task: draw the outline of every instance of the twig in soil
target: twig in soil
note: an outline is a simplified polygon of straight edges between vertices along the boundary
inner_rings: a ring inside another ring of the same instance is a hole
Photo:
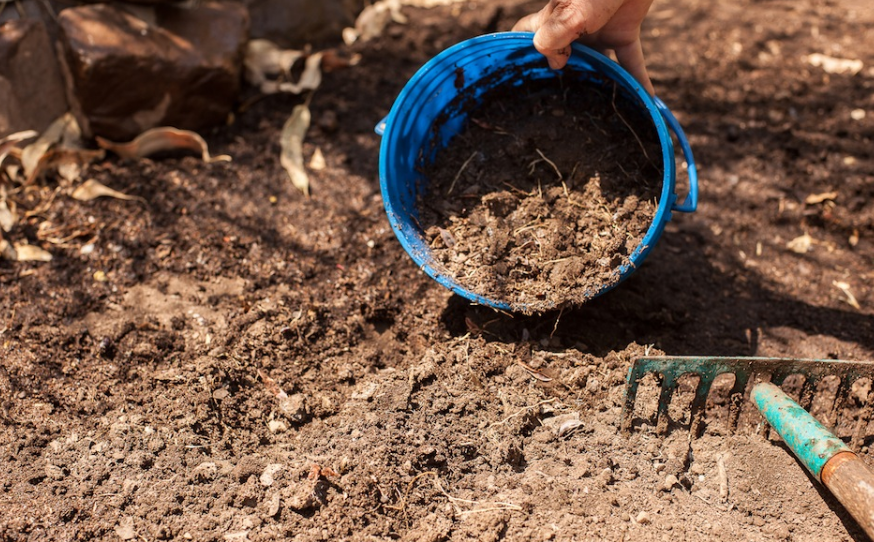
[[[551,166],[557,175],[559,181],[563,181],[563,177],[559,169],[553,161],[546,157],[544,153],[538,149],[534,149],[541,157],[541,158]]]
[[[543,382],[550,382],[554,379],[547,376],[540,371],[519,360],[515,361],[519,365],[534,378]]]
[[[556,332],[558,325],[563,313],[564,308],[563,306],[560,310],[558,317],[557,317],[551,333],[550,334],[550,338],[551,340]]]
[[[531,410],[553,402],[557,399],[555,398],[550,399],[539,402],[534,405],[528,406],[523,408],[499,422],[495,422],[489,425],[489,429],[490,428],[505,424],[512,419],[527,412]]]
[[[269,376],[265,374],[258,368],[257,373],[258,377],[264,382],[265,388],[269,391],[278,399],[283,399],[289,397],[279,386],[274,379]]]
[[[489,503],[486,508],[477,508],[470,510],[462,510],[458,503],[473,505],[482,505],[480,501],[457,498],[450,495],[443,487],[436,471],[429,471],[418,474],[410,481],[399,506],[384,506],[384,508],[403,512],[407,517],[406,508],[409,496],[416,482],[421,479],[427,476],[433,476],[433,483],[436,490],[442,495],[448,499],[455,509],[457,515],[461,515],[491,511],[520,511],[523,509],[518,505],[502,502]]]
[[[617,86],[614,82],[613,89],[613,94],[611,103],[615,113],[623,123],[629,130],[637,141],[643,152],[648,162],[652,165],[652,161],[649,156],[643,143],[635,131],[624,118],[619,112],[615,104],[616,92]]]
[[[537,227],[538,218],[520,227],[513,231],[513,235],[516,236],[523,232]]]
[[[501,184],[503,184],[507,186],[512,190],[522,195],[522,196],[526,196],[529,194],[528,193],[505,181]]]
[[[466,168],[479,151],[474,151],[468,159],[464,162],[459,170],[456,174],[446,194],[450,195],[454,189],[455,185]]]
[[[717,463],[719,487],[719,495],[722,502],[726,502],[728,498],[728,478],[725,464],[726,454],[719,454],[717,457]]]

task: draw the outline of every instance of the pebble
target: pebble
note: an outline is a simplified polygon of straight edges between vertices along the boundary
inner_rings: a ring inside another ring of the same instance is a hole
[[[611,484],[614,480],[613,473],[610,468],[604,468],[599,474],[598,478],[603,484],[607,485]]]
[[[288,427],[283,421],[279,420],[272,420],[267,423],[268,428],[271,433],[279,433],[287,431]]]
[[[641,511],[635,518],[636,523],[643,525],[651,524],[652,518],[650,514],[645,511]]]
[[[274,463],[267,465],[262,473],[259,478],[260,484],[266,487],[271,486],[274,482],[275,475],[283,469],[283,464]]]
[[[674,474],[669,474],[664,480],[661,487],[661,491],[670,492],[675,486],[679,484],[678,478]]]

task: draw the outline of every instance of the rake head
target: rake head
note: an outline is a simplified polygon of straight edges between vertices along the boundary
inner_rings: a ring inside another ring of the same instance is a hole
[[[874,381],[874,362],[856,362],[837,360],[815,360],[772,358],[690,357],[644,357],[636,359],[629,371],[626,384],[626,399],[622,419],[622,431],[628,433],[631,429],[640,381],[648,374],[653,374],[660,383],[656,428],[659,433],[666,433],[668,426],[668,411],[672,398],[680,383],[680,378],[688,374],[699,378],[690,407],[691,417],[690,429],[694,438],[701,434],[707,398],[715,379],[721,374],[732,374],[736,377],[729,393],[728,429],[733,432],[737,430],[739,416],[750,385],[760,381],[770,381],[780,387],[790,375],[798,375],[803,378],[799,400],[801,406],[809,411],[818,385],[825,377],[835,376],[838,382],[831,419],[837,420],[841,410],[845,406],[852,384],[864,376]],[[858,448],[871,415],[872,403],[866,399],[859,413],[852,437],[852,447]]]

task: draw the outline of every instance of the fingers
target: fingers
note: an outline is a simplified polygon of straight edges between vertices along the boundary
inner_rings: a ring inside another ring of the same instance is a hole
[[[646,90],[651,95],[655,95],[653,86],[647,72],[640,40],[639,36],[635,41],[619,47],[615,47],[615,53],[618,61]]]
[[[570,44],[586,31],[587,17],[583,10],[580,2],[565,0],[555,0],[538,14],[540,25],[537,29],[534,39],[534,47],[546,57],[551,69],[560,69],[565,66],[570,55]]]

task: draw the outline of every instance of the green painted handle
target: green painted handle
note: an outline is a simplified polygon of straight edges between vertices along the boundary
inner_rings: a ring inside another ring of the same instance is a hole
[[[755,384],[752,391],[752,399],[768,422],[779,434],[793,452],[816,478],[820,481],[823,467],[836,453],[851,451],[848,447],[805,410],[788,396],[777,386],[769,382]]]

